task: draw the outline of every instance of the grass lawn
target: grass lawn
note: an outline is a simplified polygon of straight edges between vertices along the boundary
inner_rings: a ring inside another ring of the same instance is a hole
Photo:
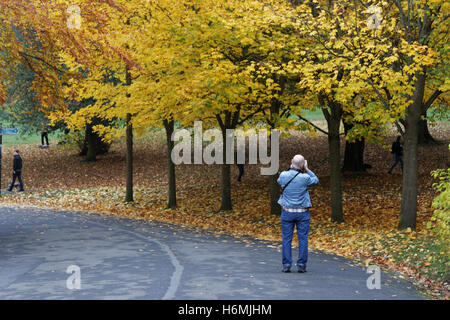
[[[18,135],[4,135],[3,138],[3,145],[7,147],[11,146],[12,147],[17,147],[21,145],[40,145],[41,143],[41,136],[39,133],[31,134],[22,134],[21,135],[20,130]],[[54,132],[56,133],[50,133],[49,136],[49,143],[52,144],[56,144],[57,142],[58,137],[59,133]]]
[[[3,146],[8,147],[17,147],[21,145],[41,145],[41,135],[39,132],[31,133],[24,133],[22,128],[19,127],[19,135],[4,135],[2,140]],[[49,134],[49,144],[56,144],[58,140],[58,137],[62,132],[59,130]],[[0,122],[3,128],[11,128],[15,127],[14,125],[5,120],[3,120],[0,112]]]

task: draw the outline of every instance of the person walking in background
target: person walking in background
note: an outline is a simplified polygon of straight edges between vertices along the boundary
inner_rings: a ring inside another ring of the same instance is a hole
[[[297,228],[297,232],[299,244],[297,266],[299,274],[306,272],[306,267],[308,256],[308,239],[310,220],[309,208],[311,205],[308,189],[314,185],[318,184],[319,180],[315,174],[308,168],[307,162],[302,155],[295,155],[292,161],[291,168],[287,171],[283,171],[280,175],[277,181],[282,188],[282,193],[278,202],[282,208],[281,218],[282,240],[282,263],[283,267],[282,272],[289,272],[292,264],[292,257],[291,246],[295,225]]]
[[[15,149],[14,153],[13,168],[13,175],[11,184],[8,190],[8,191],[12,191],[13,188],[16,180],[18,178],[20,189],[19,191],[24,191],[23,181],[21,176],[22,172],[22,159],[20,155],[20,151]]]
[[[239,182],[241,182],[242,177],[244,174],[244,164],[237,164],[237,166],[239,170],[239,172],[237,180]]]
[[[401,141],[401,136],[397,136],[397,137],[396,141],[392,144],[392,148],[391,152],[395,155],[395,159],[393,164],[389,170],[388,171],[389,174],[391,174],[396,165],[397,165],[400,161],[402,173],[403,171],[403,158],[402,160],[403,154],[403,149]]]
[[[48,131],[47,124],[45,123],[43,123],[41,129],[41,145],[44,146],[45,146],[44,141],[45,139],[46,145],[47,146],[49,146]]]
[[[245,156],[245,150],[239,150],[235,149],[234,152],[234,159],[239,171],[237,181],[240,182],[242,181],[242,178],[244,174],[245,160],[244,158],[244,163],[238,163],[243,161],[241,159],[238,160],[238,153],[243,151]],[[241,154],[242,156],[242,153]]]

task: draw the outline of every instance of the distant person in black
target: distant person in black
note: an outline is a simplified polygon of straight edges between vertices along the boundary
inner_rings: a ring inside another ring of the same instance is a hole
[[[234,150],[234,159],[239,171],[238,177],[237,180],[239,182],[241,182],[242,178],[244,174],[245,159],[244,158],[244,163],[238,163],[242,161],[241,158],[239,161],[238,158],[239,158],[238,156],[239,152],[242,152],[242,150]],[[243,151],[245,152],[245,150]],[[245,153],[243,154],[245,155]]]
[[[403,154],[403,149],[401,141],[401,136],[398,136],[396,140],[392,145],[392,149],[391,151],[395,156],[395,160],[393,164],[389,170],[388,173],[391,174],[395,166],[400,162],[402,171],[403,173],[403,158],[402,160]]]
[[[18,178],[20,189],[19,191],[24,191],[24,189],[23,184],[21,176],[22,172],[22,158],[21,158],[19,150],[15,150],[14,154],[13,167],[13,178],[10,186],[8,190],[8,191],[12,191],[13,188],[16,180]]]
[[[48,132],[47,125],[45,124],[43,124],[41,130],[41,145],[44,146],[44,140],[45,138],[46,145],[49,146]]]
[[[237,180],[239,182],[241,182],[242,177],[244,174],[244,164],[237,164],[239,170],[239,174]]]

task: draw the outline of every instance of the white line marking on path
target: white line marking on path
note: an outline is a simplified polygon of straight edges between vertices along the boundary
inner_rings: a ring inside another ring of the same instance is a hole
[[[162,300],[167,300],[174,299],[179,286],[181,281],[181,278],[184,268],[176,257],[172,251],[169,246],[157,240],[149,238],[132,231],[124,229],[120,227],[117,227],[118,230],[134,235],[134,236],[144,240],[153,242],[160,246],[163,250],[169,257],[171,262],[175,269],[171,277],[170,284],[165,294],[162,298]],[[100,226],[105,227],[111,228],[112,227],[98,222],[88,221],[88,223]]]
[[[181,281],[181,278],[184,268],[176,257],[172,251],[169,246],[157,240],[146,237],[134,232],[118,227],[116,228],[120,230],[126,232],[144,240],[153,242],[159,245],[168,256],[175,269],[171,277],[170,284],[165,294],[162,298],[162,300],[167,300],[174,299],[179,286]],[[5,207],[15,209],[36,209],[46,211],[51,211],[59,213],[63,213],[62,212],[71,214],[76,217],[80,217],[75,214],[78,212],[83,214],[88,215],[93,213],[101,217],[100,213],[77,211],[73,211],[61,209],[44,208],[39,206],[33,205],[20,205],[5,203],[0,203],[0,208]],[[91,221],[87,222],[105,228],[111,228],[111,226],[97,222]]]

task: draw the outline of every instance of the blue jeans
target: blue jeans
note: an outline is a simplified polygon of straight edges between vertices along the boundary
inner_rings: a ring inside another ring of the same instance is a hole
[[[282,261],[283,267],[291,267],[292,263],[292,258],[291,245],[295,226],[297,226],[297,232],[299,244],[298,249],[299,250],[298,255],[297,266],[302,266],[306,268],[306,265],[308,257],[308,238],[310,222],[310,215],[309,211],[299,213],[295,212],[286,212],[283,208],[281,215],[282,243]]]
[[[400,161],[402,171],[403,173],[403,160],[401,155],[397,155],[396,154],[394,163],[391,167],[388,172],[389,172],[389,174]]]

